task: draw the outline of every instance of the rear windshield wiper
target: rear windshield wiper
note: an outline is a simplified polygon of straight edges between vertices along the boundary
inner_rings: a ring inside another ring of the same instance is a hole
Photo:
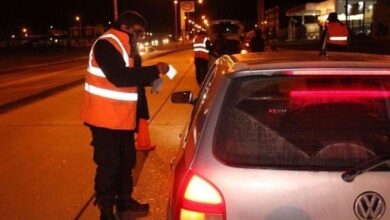
[[[352,182],[355,178],[356,177],[377,167],[389,162],[390,160],[390,156],[388,155],[384,155],[386,156],[379,156],[375,158],[362,163],[348,170],[344,171],[342,175],[342,179],[347,182]]]

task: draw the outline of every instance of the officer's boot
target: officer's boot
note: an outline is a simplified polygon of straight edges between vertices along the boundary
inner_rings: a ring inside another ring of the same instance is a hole
[[[100,220],[116,220],[116,218],[113,212],[113,208],[111,207],[99,207],[100,211]]]
[[[130,199],[122,200],[118,200],[116,206],[116,210],[119,212],[124,212],[129,211],[136,212],[147,213],[149,210],[149,204],[145,203],[143,204],[131,198]]]

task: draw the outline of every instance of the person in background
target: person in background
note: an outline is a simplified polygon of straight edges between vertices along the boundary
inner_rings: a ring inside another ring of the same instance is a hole
[[[265,51],[265,41],[263,37],[263,35],[261,29],[257,29],[255,30],[255,34],[254,36],[250,41],[249,45],[251,52],[261,52]]]
[[[333,12],[328,15],[327,21],[328,21],[326,25],[325,23],[324,29],[321,36],[321,40],[322,44],[321,53],[322,54],[327,50],[325,49],[340,51],[344,51],[347,49],[348,43],[349,31],[347,26],[340,21],[338,20],[337,13]]]
[[[194,37],[193,41],[194,55],[194,59],[196,71],[196,79],[199,86],[201,86],[202,83],[206,76],[208,69],[208,64],[210,48],[210,44],[209,40],[205,31],[201,31]]]
[[[93,158],[97,166],[95,180],[96,203],[100,210],[100,220],[107,220],[115,219],[113,212],[113,206],[119,212],[133,211],[147,213],[150,205],[141,203],[132,198],[133,184],[131,173],[136,161],[136,153],[134,143],[134,134],[137,124],[137,111],[142,98],[142,93],[139,89],[162,77],[168,72],[169,66],[163,62],[155,65],[142,67],[139,59],[133,56],[137,54],[135,47],[137,42],[145,31],[146,21],[141,15],[133,11],[126,11],[119,16],[113,27],[100,36],[95,42],[91,49],[84,90],[84,97],[81,109],[81,118],[92,133],[92,145],[94,149]]]

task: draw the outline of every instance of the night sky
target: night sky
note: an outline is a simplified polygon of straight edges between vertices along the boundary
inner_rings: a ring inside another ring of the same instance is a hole
[[[101,24],[106,24],[112,20],[113,9],[112,0],[7,0],[9,1],[1,0],[0,7],[0,35],[4,37],[13,33],[17,34],[22,26],[26,26],[36,34],[45,32],[50,25],[61,28],[67,28],[75,24],[75,15],[81,16],[83,25],[88,24],[92,25]],[[173,23],[174,11],[173,4],[173,0],[118,0],[118,6],[119,12],[127,10],[136,10],[145,16],[149,24],[148,29],[155,32],[173,32],[174,28]],[[213,19],[222,18],[232,18],[240,20],[246,23],[255,22],[256,18],[256,0],[204,0],[203,5],[197,6],[196,10],[198,15],[203,14]],[[266,8],[279,4],[278,2],[285,4],[296,5],[306,1],[304,0],[296,0],[292,1],[278,0],[265,0]]]

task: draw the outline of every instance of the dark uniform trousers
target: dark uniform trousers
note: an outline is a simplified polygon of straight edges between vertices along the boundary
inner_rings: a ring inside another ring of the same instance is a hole
[[[115,204],[116,200],[125,200],[130,198],[133,189],[132,170],[134,168],[136,160],[136,153],[134,141],[134,131],[128,130],[115,130],[88,125],[92,134],[92,142],[91,144],[94,148],[94,152],[93,159],[97,166],[95,181],[96,201],[99,206],[104,207],[111,207]]]
[[[208,61],[207,59],[199,58],[195,58],[196,75],[196,79],[199,86],[201,85],[207,74],[208,70]]]

